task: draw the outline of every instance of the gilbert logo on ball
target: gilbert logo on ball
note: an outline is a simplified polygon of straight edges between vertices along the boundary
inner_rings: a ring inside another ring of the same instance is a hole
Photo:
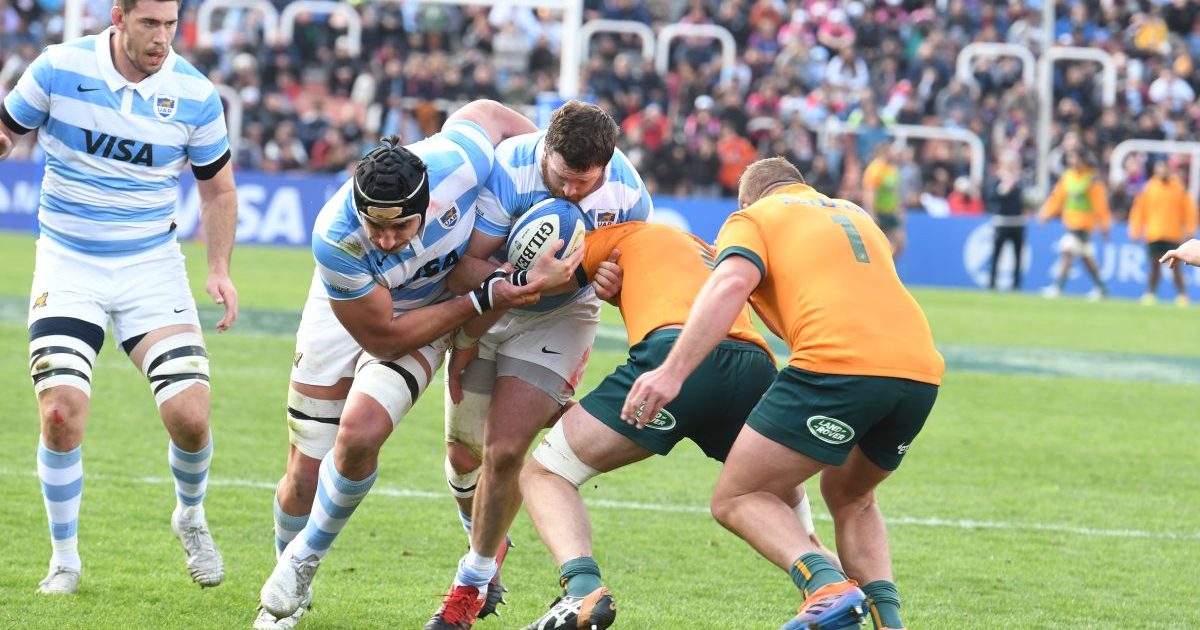
[[[538,202],[516,220],[510,231],[507,249],[508,260],[516,270],[528,269],[538,257],[560,239],[566,244],[555,254],[559,260],[572,254],[582,245],[586,229],[582,211],[578,205],[564,199],[550,198]]]

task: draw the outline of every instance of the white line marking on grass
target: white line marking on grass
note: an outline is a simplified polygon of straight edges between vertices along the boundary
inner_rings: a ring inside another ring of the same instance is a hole
[[[981,529],[1064,533],[1086,537],[1200,541],[1200,532],[1186,533],[1123,529],[1104,529],[1049,523],[1022,523],[965,519],[921,518],[901,516],[887,516],[887,525],[904,525],[972,530]],[[701,506],[623,501],[604,499],[585,500],[589,506],[624,510],[707,515],[710,509]],[[440,500],[448,499],[448,492],[434,492],[414,489],[374,486],[370,494],[409,499]],[[218,478],[209,480],[209,486],[269,490],[274,491],[277,483],[244,479]],[[161,477],[144,477],[130,478],[99,474],[87,473],[85,478],[91,481],[119,481],[152,485],[173,485],[173,479]],[[36,476],[36,471],[16,471],[0,468],[0,476]],[[832,521],[828,514],[814,513],[816,520]]]

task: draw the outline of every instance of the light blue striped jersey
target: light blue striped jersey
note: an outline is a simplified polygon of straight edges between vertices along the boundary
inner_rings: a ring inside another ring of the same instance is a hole
[[[229,150],[222,103],[212,83],[172,49],[160,70],[133,85],[115,69],[110,50],[111,27],[104,32],[46,48],[27,69],[4,102],[6,112],[20,127],[40,130],[39,141],[47,156],[38,217],[42,234],[74,250],[93,255],[116,256],[142,252],[172,240],[179,176],[189,162],[196,167],[213,164]]]
[[[510,228],[517,218],[538,202],[551,196],[543,177],[543,163],[545,159],[544,130],[507,139],[497,146],[495,164],[479,199],[476,229],[490,236],[507,238]],[[584,214],[586,229],[590,231],[600,227],[626,221],[651,221],[653,217],[653,204],[642,180],[625,155],[618,148],[610,161],[603,180],[598,188],[578,203]],[[586,296],[590,291],[589,286],[573,294],[545,297],[527,310],[546,311]],[[505,249],[498,253],[503,257]]]
[[[355,209],[352,192],[353,178],[342,186],[320,211],[313,230],[312,245],[318,274],[329,298],[342,300],[355,299],[367,294],[378,284],[390,289],[395,313],[408,311],[452,297],[445,284],[445,277],[460,259],[466,248],[475,222],[474,204],[494,162],[494,148],[484,130],[472,121],[457,121],[449,124],[438,134],[406,147],[426,163],[430,188],[430,200],[423,229],[402,251],[386,255],[371,243]]]

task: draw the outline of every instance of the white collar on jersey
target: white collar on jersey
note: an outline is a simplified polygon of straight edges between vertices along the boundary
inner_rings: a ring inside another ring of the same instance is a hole
[[[121,75],[115,67],[112,57],[111,48],[111,39],[115,31],[115,27],[111,26],[96,36],[96,50],[100,72],[102,77],[111,91],[115,92],[123,87],[131,85],[129,81]],[[158,92],[161,85],[166,79],[168,72],[173,69],[177,56],[173,49],[169,48],[168,55],[160,69],[133,86],[142,98],[148,99]]]

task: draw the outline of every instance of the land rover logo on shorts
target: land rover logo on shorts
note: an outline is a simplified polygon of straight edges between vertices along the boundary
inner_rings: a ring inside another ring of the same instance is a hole
[[[820,440],[832,444],[843,444],[854,438],[854,430],[844,422],[833,418],[818,415],[808,418],[807,425],[811,433]]]
[[[656,414],[654,418],[645,425],[646,428],[654,429],[664,431],[672,429],[676,426],[676,421],[673,415],[663,408]]]

